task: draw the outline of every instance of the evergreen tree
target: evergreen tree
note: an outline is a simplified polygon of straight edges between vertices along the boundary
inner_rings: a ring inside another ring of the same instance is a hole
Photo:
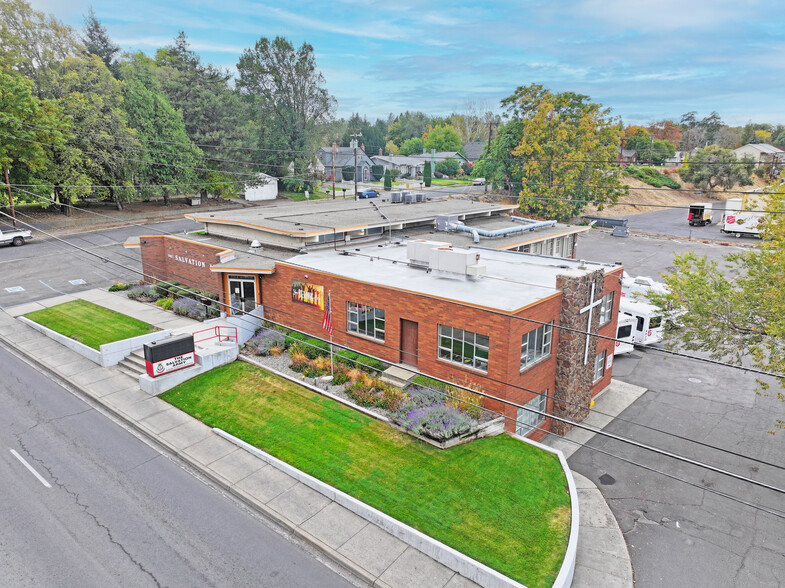
[[[430,161],[426,161],[424,165],[423,177],[425,186],[429,187],[431,186],[432,176],[431,165]]]
[[[119,64],[115,58],[120,51],[120,47],[114,44],[111,40],[105,27],[97,18],[91,6],[88,15],[84,17],[84,31],[81,39],[85,46],[87,53],[98,55],[112,74],[117,78],[119,77]]]
[[[385,170],[384,177],[384,188],[386,191],[390,191],[392,187],[392,179],[390,170],[389,168]]]

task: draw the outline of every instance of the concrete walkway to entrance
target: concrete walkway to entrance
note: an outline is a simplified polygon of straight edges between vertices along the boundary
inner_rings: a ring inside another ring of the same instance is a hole
[[[202,323],[178,316],[153,306],[129,300],[124,294],[92,290],[72,296],[63,296],[0,311],[0,340],[69,388],[99,404],[163,448],[197,469],[218,485],[299,538],[307,542],[369,585],[401,588],[413,586],[456,588],[477,585],[391,534],[364,519],[270,464],[218,435],[209,427],[160,399],[141,392],[137,381],[113,367],[103,368],[48,338],[15,318],[28,312],[78,298],[84,299],[178,333],[199,331],[224,322]],[[632,578],[626,544],[606,503],[592,482],[575,474],[581,502],[578,559],[573,586],[632,587]]]

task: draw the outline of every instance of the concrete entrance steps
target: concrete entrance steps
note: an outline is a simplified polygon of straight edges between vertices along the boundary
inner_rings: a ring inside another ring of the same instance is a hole
[[[399,364],[400,365],[393,365],[383,372],[381,377],[382,381],[388,384],[402,389],[409,385],[411,381],[417,374],[414,372]]]
[[[116,367],[122,372],[138,381],[139,376],[146,373],[146,364],[142,350],[136,350],[124,359],[119,362]]]

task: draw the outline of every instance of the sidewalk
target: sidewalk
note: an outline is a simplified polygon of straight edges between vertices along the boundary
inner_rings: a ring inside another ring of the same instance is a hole
[[[91,290],[72,296],[65,296],[0,310],[0,340],[40,367],[92,399],[166,449],[200,471],[214,482],[320,551],[369,585],[393,588],[407,588],[415,585],[450,588],[470,587],[476,584],[404,542],[393,534],[364,519],[280,469],[222,437],[209,427],[161,400],[141,391],[137,381],[113,367],[103,368],[55,342],[14,318],[31,311],[77,298],[81,298],[135,317],[159,327],[172,329],[179,333],[202,330],[207,325],[128,299],[120,293]],[[573,586],[632,586],[632,576],[626,545],[616,522],[596,486],[581,475],[575,474],[581,500],[578,557]]]

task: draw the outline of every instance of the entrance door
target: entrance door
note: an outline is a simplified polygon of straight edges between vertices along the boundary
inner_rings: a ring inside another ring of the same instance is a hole
[[[229,275],[228,278],[230,298],[230,303],[233,314],[239,312],[246,313],[250,312],[256,308],[256,281],[255,276]]]
[[[416,367],[418,364],[418,323],[409,320],[401,319],[401,362]]]

